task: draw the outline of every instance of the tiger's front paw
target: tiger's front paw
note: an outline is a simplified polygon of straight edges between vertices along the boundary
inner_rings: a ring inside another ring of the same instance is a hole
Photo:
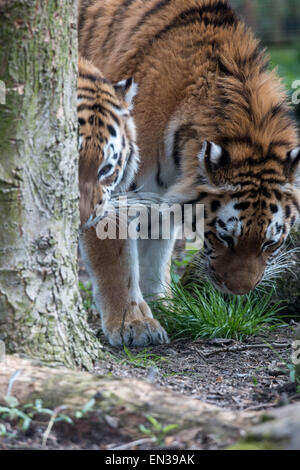
[[[136,305],[128,311],[126,313],[122,321],[119,317],[118,321],[108,321],[104,327],[104,331],[111,345],[117,347],[122,347],[123,345],[135,347],[143,347],[162,344],[169,343],[169,339],[167,333],[157,320],[153,319],[151,312],[147,304],[143,302],[142,304]]]

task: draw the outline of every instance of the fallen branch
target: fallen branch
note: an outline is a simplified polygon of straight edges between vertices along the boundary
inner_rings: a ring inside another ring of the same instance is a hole
[[[264,349],[270,347],[268,348],[279,349],[287,349],[292,347],[292,345],[288,343],[267,343],[263,344],[256,344],[239,346],[235,346],[218,349],[215,350],[207,353],[203,353],[205,358],[215,355],[215,354],[235,352],[240,352],[253,349]]]

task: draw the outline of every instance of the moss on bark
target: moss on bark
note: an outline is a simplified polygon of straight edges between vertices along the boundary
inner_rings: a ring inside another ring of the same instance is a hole
[[[9,352],[21,352],[51,362],[91,368],[93,361],[99,357],[100,346],[87,326],[78,288],[77,269],[77,235],[79,223],[78,198],[78,173],[76,98],[77,31],[77,1],[10,0],[0,2],[0,78],[6,85],[6,105],[0,105],[0,226],[0,339],[4,340]]]

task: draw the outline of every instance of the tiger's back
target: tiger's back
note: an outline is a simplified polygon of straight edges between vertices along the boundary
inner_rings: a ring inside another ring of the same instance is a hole
[[[139,86],[139,95],[135,101],[135,117],[137,126],[142,157],[141,171],[149,171],[157,157],[164,159],[166,153],[176,154],[175,138],[182,140],[189,131],[187,124],[192,123],[198,127],[204,138],[217,141],[221,132],[225,138],[230,134],[253,134],[255,130],[252,120],[264,116],[280,105],[284,108],[285,97],[277,78],[270,74],[264,74],[267,60],[260,52],[258,42],[238,19],[226,0],[151,0],[146,2],[140,0],[81,1],[79,40],[80,52],[96,64],[100,61],[99,50],[103,56],[103,71],[106,77],[114,81],[133,75]],[[210,98],[218,94],[218,76],[228,81],[226,85],[240,87],[235,98],[241,102],[236,107],[237,121],[235,129],[231,129],[227,120],[222,130],[217,127],[224,118],[217,109],[217,101]],[[288,129],[275,121],[271,124],[271,137],[276,133],[276,141],[286,140],[292,149],[298,143],[296,127],[292,125]],[[238,128],[244,118],[241,114],[243,100],[247,101],[247,87],[250,95],[252,91],[259,96],[253,98],[254,114],[246,116],[244,130]],[[166,127],[172,127],[171,121],[175,113],[182,115],[183,129],[173,124],[175,131],[166,136]],[[264,146],[271,145],[273,140],[268,137],[269,129],[265,129]],[[236,73],[236,84],[229,83]],[[249,84],[241,83],[249,77]],[[165,148],[168,143],[173,144],[171,148]],[[267,83],[259,89],[262,81]]]

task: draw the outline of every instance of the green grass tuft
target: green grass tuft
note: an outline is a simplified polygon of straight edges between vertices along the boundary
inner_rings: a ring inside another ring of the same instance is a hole
[[[178,282],[172,282],[170,296],[153,302],[151,306],[155,316],[165,328],[172,339],[180,337],[190,337],[194,339],[201,337],[208,338],[232,338],[238,340],[243,340],[248,336],[258,334],[284,324],[279,316],[279,312],[283,309],[282,303],[271,304],[274,291],[267,293],[261,289],[242,297],[225,295],[217,291],[212,285],[204,283],[200,286],[195,286],[188,291]]]

